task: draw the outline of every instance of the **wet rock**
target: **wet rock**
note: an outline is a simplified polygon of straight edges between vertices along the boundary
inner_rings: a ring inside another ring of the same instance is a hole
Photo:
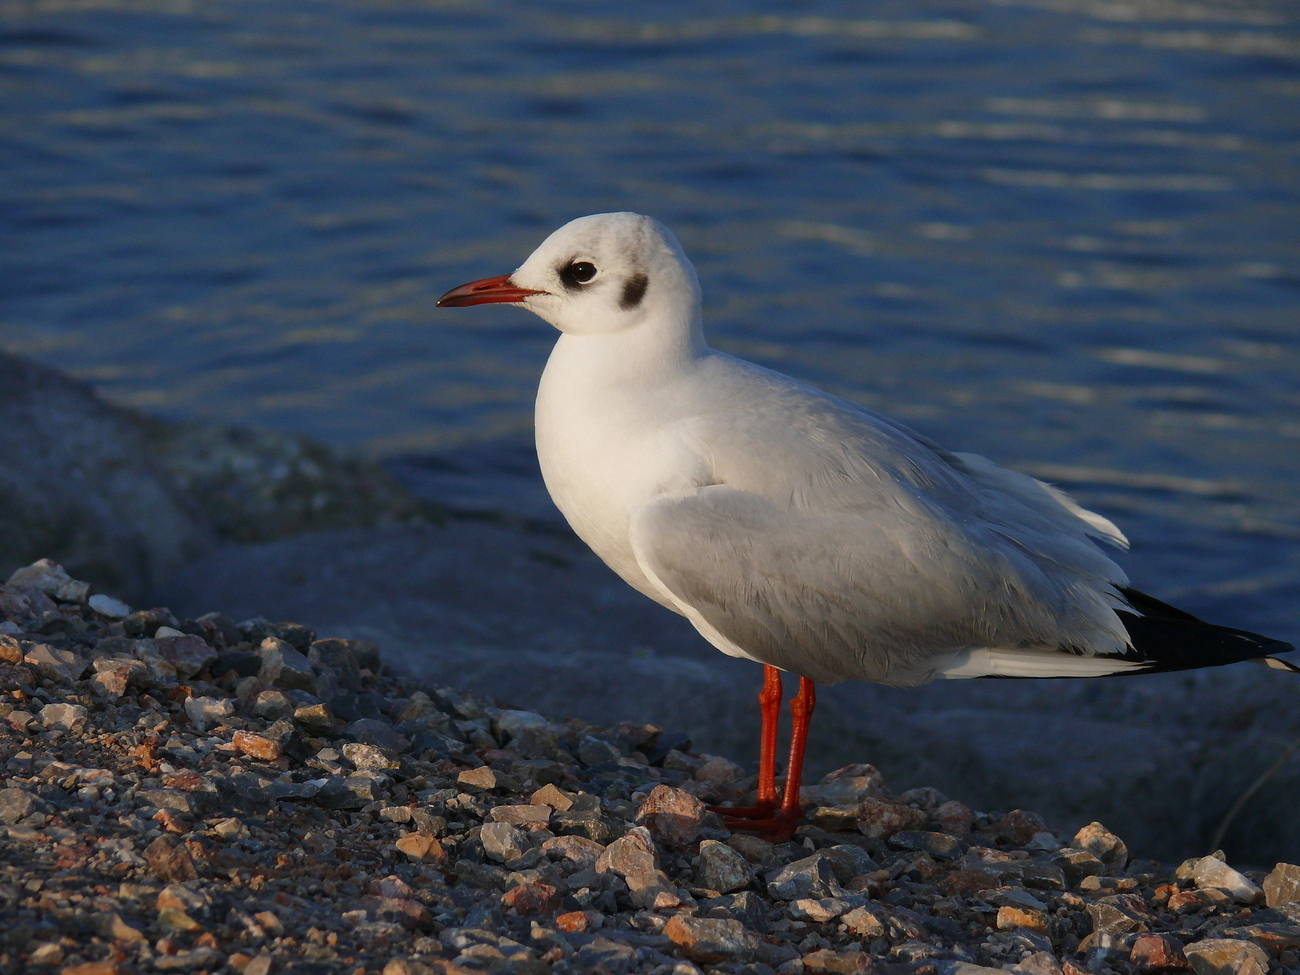
[[[695,872],[695,882],[697,886],[724,894],[734,892],[749,886],[753,878],[749,865],[744,856],[726,844],[715,840],[703,840],[700,845],[698,865]]]
[[[1198,887],[1226,889],[1239,903],[1248,904],[1264,900],[1264,893],[1261,888],[1223,861],[1213,856],[1200,858],[1192,869],[1192,880]]]
[[[1287,863],[1278,863],[1265,879],[1263,885],[1267,907],[1278,907],[1284,904],[1300,901],[1300,866]]]
[[[1122,840],[1099,823],[1093,822],[1081,828],[1069,846],[1083,850],[1091,854],[1108,866],[1121,868],[1127,864],[1129,854],[1126,846]]]
[[[63,684],[70,684],[80,679],[87,669],[89,665],[84,658],[69,650],[57,648],[48,644],[38,644],[25,655],[24,662],[42,677]]]
[[[670,849],[683,849],[693,843],[699,836],[708,813],[704,803],[697,797],[683,790],[664,785],[656,785],[636,812],[635,821],[647,827],[653,837]]]
[[[911,806],[881,798],[869,798],[861,801],[858,807],[857,816],[858,828],[864,835],[881,839],[887,839],[899,831],[923,829],[926,821],[925,813]]]
[[[1195,975],[1264,975],[1268,970],[1268,956],[1264,950],[1251,942],[1232,939],[1208,938],[1185,946],[1183,951]]]
[[[88,710],[84,706],[65,704],[51,704],[42,708],[40,712],[40,720],[47,730],[56,730],[75,735],[82,733],[86,728],[89,718]]]
[[[754,944],[739,922],[734,920],[692,917],[679,914],[673,916],[664,927],[663,934],[689,958],[699,964],[712,965],[727,961],[745,961],[754,954]]]

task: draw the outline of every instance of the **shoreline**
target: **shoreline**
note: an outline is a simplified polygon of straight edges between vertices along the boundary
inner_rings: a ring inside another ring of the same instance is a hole
[[[894,794],[871,765],[848,765],[803,791],[806,817],[792,841],[779,845],[727,831],[703,803],[743,803],[754,777],[726,758],[695,753],[680,735],[633,721],[605,728],[506,707],[488,698],[395,676],[372,642],[324,637],[300,623],[236,622],[218,612],[182,620],[161,609],[131,612],[45,561],[18,571],[0,592],[3,603],[0,821],[4,823],[0,900],[12,922],[0,941],[0,970],[109,975],[154,971],[333,972],[415,975],[487,972],[828,973],[971,975],[1006,970],[1046,975],[1115,971],[1275,972],[1300,970],[1300,867],[1282,864],[1267,873],[1235,871],[1218,856],[1192,859],[1173,869],[1131,857],[1123,841],[1099,824],[1059,837],[1033,812],[985,813],[927,787]]]

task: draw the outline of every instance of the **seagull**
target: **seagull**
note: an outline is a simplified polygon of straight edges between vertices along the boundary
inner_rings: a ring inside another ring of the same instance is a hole
[[[939,678],[1034,678],[1091,677],[1191,669],[1249,660],[1300,674],[1300,667],[1272,656],[1293,646],[1245,631],[1209,624],[1130,587],[1125,573],[1097,544],[1127,548],[1127,539],[1109,519],[1081,507],[1058,488],[969,453],[954,453],[888,417],[764,367],[714,350],[704,340],[698,276],[673,233],[650,217],[624,211],[580,217],[555,231],[512,274],[471,282],[446,292],[439,307],[500,303],[519,304],[560,330],[535,400],[536,448],[548,492],[577,535],[631,587],[687,619],[719,651],[764,665],[759,772],[755,806],[719,808],[728,826],[786,840],[797,825],[802,764],[817,685],[851,679],[915,687]],[[775,775],[782,670],[798,676],[784,793],[778,798]]]

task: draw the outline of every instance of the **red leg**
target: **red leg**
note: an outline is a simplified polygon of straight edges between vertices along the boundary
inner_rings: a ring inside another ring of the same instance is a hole
[[[723,818],[727,827],[734,830],[761,833],[774,842],[783,842],[793,834],[800,815],[799,799],[803,762],[809,728],[816,701],[815,686],[811,680],[801,677],[799,692],[791,702],[793,722],[789,763],[781,806],[774,818],[745,818],[743,811],[720,809],[724,816],[728,813],[742,813],[738,818]]]
[[[761,714],[760,758],[756,805],[748,807],[710,807],[714,811],[728,817],[766,819],[771,817],[778,804],[778,797],[775,781],[775,762],[782,688],[780,670],[769,665],[764,665],[764,683],[758,697]]]

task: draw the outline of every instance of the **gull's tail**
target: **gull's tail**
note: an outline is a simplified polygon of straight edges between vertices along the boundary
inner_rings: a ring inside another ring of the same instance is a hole
[[[1121,592],[1135,612],[1119,611],[1119,615],[1129,635],[1132,651],[1125,655],[1131,659],[1136,656],[1143,661],[1139,671],[1147,673],[1193,669],[1249,661],[1273,668],[1300,674],[1300,666],[1273,656],[1295,650],[1290,644],[1246,631],[1210,624],[1137,590],[1122,587]]]

